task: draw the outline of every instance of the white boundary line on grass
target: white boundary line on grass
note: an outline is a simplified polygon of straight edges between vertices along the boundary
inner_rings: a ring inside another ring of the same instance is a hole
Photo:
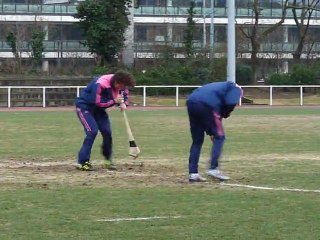
[[[280,187],[274,188],[270,187],[256,186],[250,185],[238,184],[220,183],[220,185],[234,187],[238,187],[254,189],[267,190],[282,191],[299,192],[307,192],[320,193],[320,190],[314,190],[302,189],[290,188]]]
[[[129,221],[146,221],[150,220],[165,219],[177,219],[183,217],[181,216],[155,216],[151,217],[142,217],[124,218],[105,218],[97,220],[99,222],[112,222]]]

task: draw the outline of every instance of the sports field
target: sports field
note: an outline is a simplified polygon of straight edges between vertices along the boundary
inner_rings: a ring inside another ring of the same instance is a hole
[[[226,185],[213,180],[204,183],[188,184],[187,163],[190,141],[187,113],[184,107],[168,109],[134,109],[127,112],[136,141],[142,151],[140,158],[133,161],[128,155],[128,144],[122,116],[119,111],[110,111],[113,131],[115,160],[118,166],[118,172],[109,171],[103,168],[103,159],[100,153],[101,136],[97,138],[92,154],[92,160],[95,170],[91,172],[82,172],[76,169],[76,156],[83,139],[83,130],[72,109],[65,111],[14,111],[0,112],[0,239],[166,239],[313,239],[320,239],[320,107],[260,108],[239,108],[224,123],[227,138],[221,163],[222,170],[232,178]],[[210,141],[207,137],[201,158],[200,172],[205,176],[210,149]]]

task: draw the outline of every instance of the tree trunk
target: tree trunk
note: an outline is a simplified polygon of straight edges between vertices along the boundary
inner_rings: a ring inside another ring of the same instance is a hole
[[[297,47],[294,53],[293,54],[294,63],[295,61],[296,63],[299,62],[300,59],[302,54],[304,42],[304,38],[301,38]]]
[[[252,46],[251,57],[252,75],[252,79],[254,83],[257,83],[257,73],[259,69],[259,60],[257,55],[260,48],[260,43],[253,41],[251,42]]]

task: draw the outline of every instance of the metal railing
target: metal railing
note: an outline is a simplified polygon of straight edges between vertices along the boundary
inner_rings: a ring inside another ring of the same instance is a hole
[[[181,7],[165,6],[161,7],[157,6],[141,6],[134,9],[134,16],[151,16],[153,15],[158,16],[187,16],[189,7]],[[272,7],[271,5],[261,8],[261,18],[282,18],[282,9],[280,6],[276,6]],[[235,11],[236,17],[250,17],[254,16],[253,9],[254,8],[250,7],[236,6]],[[201,17],[205,16],[209,17],[212,11],[210,7],[205,8],[199,7],[195,7],[195,16],[201,16]],[[220,18],[227,18],[227,7],[214,7],[214,13],[215,17]],[[320,15],[319,11],[313,11],[311,19],[317,19]],[[293,15],[292,11],[288,10],[287,13],[287,18],[293,19]],[[300,9],[297,10],[297,15],[300,16]]]
[[[0,13],[13,14],[56,14],[71,15],[77,13],[76,5],[72,4],[53,4],[49,5],[41,4],[29,4],[9,3],[0,3]]]
[[[163,41],[163,42],[149,41],[151,42],[134,42],[134,48],[136,53],[141,52],[161,52],[158,47],[162,47],[169,46],[175,49],[184,48],[184,43],[180,42],[167,43]],[[294,53],[299,43],[293,43],[287,42],[289,43],[262,43],[259,50],[259,53]],[[304,44],[302,51],[304,53],[316,53],[320,52],[320,42],[316,42],[308,45],[308,43]],[[237,43],[236,46],[237,51],[243,53],[248,52],[246,53],[251,53],[252,49],[251,43]],[[215,52],[223,53],[226,52],[226,42],[215,42],[214,44],[215,48]],[[203,43],[199,40],[194,43],[193,47],[197,50],[204,49]]]
[[[55,41],[43,41],[45,51],[88,51],[88,47],[84,46],[81,41],[77,40],[66,40],[62,41],[59,40]],[[0,41],[0,51],[7,51],[11,52],[11,48],[6,41]],[[30,51],[31,47],[29,46],[28,42],[24,41],[20,41],[22,42],[19,42],[21,51]]]
[[[70,52],[74,51],[79,52],[87,52],[89,51],[88,47],[83,44],[82,41],[70,40],[66,40],[62,41],[56,40],[58,41],[44,41],[44,51],[63,51]],[[134,49],[136,53],[145,52],[160,52],[159,47],[169,46],[175,49],[183,48],[184,44],[180,42],[176,42],[169,44],[165,42],[157,42],[134,42]],[[293,53],[297,47],[298,43],[263,43],[260,48],[259,53]],[[304,44],[302,52],[305,53],[320,53],[320,41],[312,44]],[[247,52],[250,53],[251,51],[251,43],[238,43],[236,47],[237,51],[243,53]],[[221,42],[215,42],[215,52],[224,53],[226,48],[226,44]],[[11,48],[6,41],[0,41],[0,52],[12,52]],[[20,43],[20,50],[26,52],[31,51],[31,48],[26,41]],[[195,49],[200,50],[204,48],[203,43],[198,41],[194,43]]]
[[[35,4],[5,3],[0,3],[0,14],[35,14],[72,15],[77,13],[77,4]],[[189,7],[187,6],[144,6],[143,5],[134,8],[134,15],[137,16],[153,15],[160,16],[187,16]],[[278,4],[268,4],[264,6],[261,6],[261,16],[264,18],[278,18],[282,16],[282,4],[280,3]],[[235,12],[237,17],[253,17],[253,10],[250,4],[236,4]],[[204,8],[202,7],[195,7],[195,16],[210,16],[212,10],[209,6]],[[227,17],[227,10],[226,6],[221,6],[217,5],[219,6],[215,6],[215,17]],[[313,11],[311,19],[318,18],[320,15],[320,11]],[[287,18],[293,18],[293,13],[289,9],[287,13]],[[299,17],[301,10],[297,9],[298,15]]]
[[[10,108],[12,107],[12,99],[11,94],[13,89],[38,89],[42,91],[41,96],[42,94],[42,106],[43,108],[47,107],[46,101],[47,101],[46,95],[48,89],[71,89],[75,90],[74,98],[79,96],[80,92],[80,89],[86,86],[0,86],[0,89],[7,89],[7,107]],[[302,106],[304,105],[304,90],[308,88],[314,88],[318,90],[320,87],[320,85],[268,85],[270,86],[262,85],[242,86],[244,90],[246,97],[246,89],[254,88],[259,89],[269,89],[269,100],[268,105],[273,107],[274,103],[274,90],[278,88],[282,88],[289,89],[293,88],[299,90],[299,104],[295,104]],[[189,88],[197,88],[201,86],[195,85],[189,85],[185,86],[177,85],[154,85],[152,86],[136,86],[135,89],[142,89],[142,106],[147,106],[147,89],[156,88],[168,88],[175,89],[175,106],[179,106],[180,93],[180,89]],[[313,105],[320,105],[320,92],[317,92],[316,95],[319,94],[319,102],[316,101]]]

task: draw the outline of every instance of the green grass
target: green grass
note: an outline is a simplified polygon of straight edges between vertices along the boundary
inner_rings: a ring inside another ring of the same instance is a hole
[[[138,144],[142,151],[141,157],[133,162],[127,155],[128,148],[122,115],[117,111],[110,112],[113,130],[115,160],[119,167],[119,172],[111,172],[102,168],[102,158],[99,147],[101,140],[99,135],[93,149],[92,158],[96,171],[88,173],[75,170],[76,155],[83,138],[83,131],[74,112],[0,112],[0,209],[0,239],[320,239],[320,218],[319,213],[320,193],[289,192],[226,187],[214,181],[201,184],[187,184],[187,163],[189,147],[191,142],[187,116],[185,108],[172,110],[132,110],[127,113]],[[227,138],[221,163],[222,169],[231,176],[230,183],[246,184],[260,186],[311,189],[319,189],[320,167],[320,108],[242,108],[235,111],[231,117],[224,122]],[[154,216],[181,216],[178,218],[137,221],[104,222],[97,220],[107,218],[150,217]],[[204,145],[201,158],[200,171],[205,172],[210,150],[210,142],[208,138]]]

